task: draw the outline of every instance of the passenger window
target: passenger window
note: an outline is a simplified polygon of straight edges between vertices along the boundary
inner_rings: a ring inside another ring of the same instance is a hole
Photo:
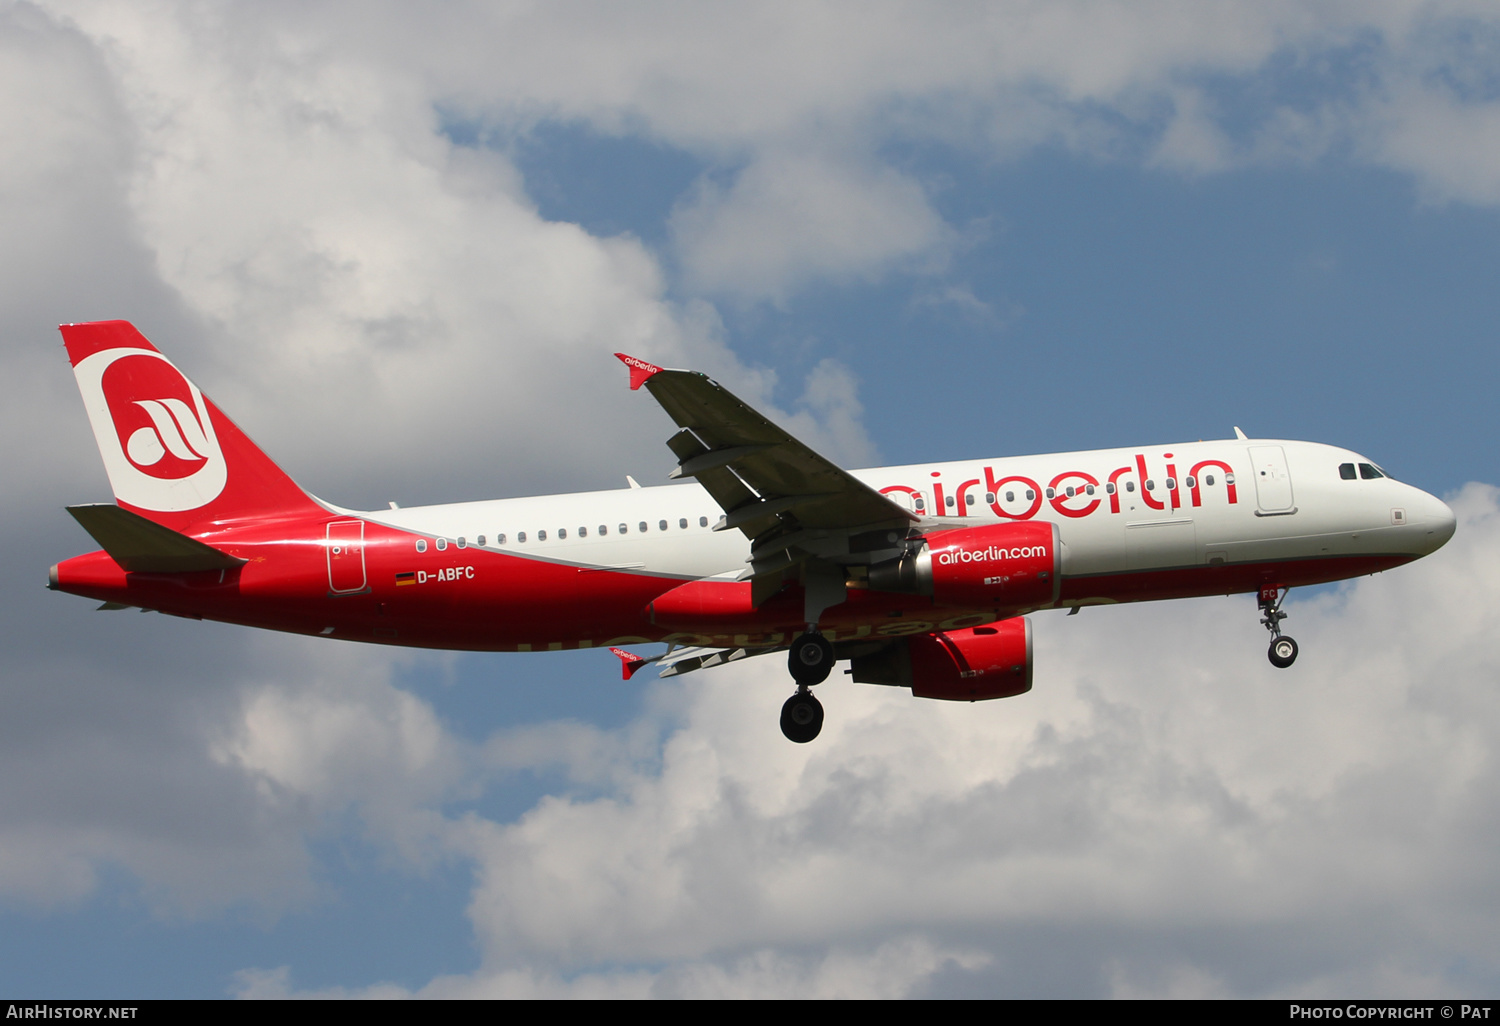
[[[601,536],[607,536],[607,525],[600,524],[598,528],[598,534]]]
[[[427,543],[426,539],[417,539],[415,543],[415,548],[418,553],[425,553],[427,550]]]
[[[1154,479],[1146,479],[1145,486],[1146,490],[1150,491],[1154,491]]]
[[[1106,489],[1106,493],[1112,495],[1116,494],[1116,485],[1112,482],[1108,482],[1105,487]]]
[[[459,536],[456,541],[457,546],[459,549],[463,549],[467,547],[467,543],[464,536]]]
[[[1006,502],[1014,502],[1014,491],[1007,491],[1005,494],[1005,498]]]
[[[506,536],[503,532],[496,535],[496,546],[504,546],[506,543]]]
[[[522,544],[526,543],[527,539],[527,535],[525,531],[519,532],[517,537],[518,543]]]
[[[685,518],[680,518],[679,523],[679,529],[688,529],[688,520]]]
[[[638,528],[641,533],[646,533],[648,530],[648,523],[643,521],[638,523]]]
[[[1132,493],[1135,491],[1135,481],[1126,481],[1126,491]]]
[[[1357,476],[1354,463],[1344,463],[1339,465],[1339,475],[1342,480],[1355,480]]]
[[[948,508],[953,508],[955,505],[955,499],[951,494],[945,498],[945,503]]]
[[[966,504],[970,506],[974,505],[976,501],[975,497],[972,493],[966,495]]]
[[[558,529],[558,536],[559,540],[565,540],[567,537],[567,533],[566,529]]]
[[[476,539],[476,544],[480,547],[484,547],[486,542],[486,536],[481,534]]]
[[[1085,490],[1086,494],[1091,496],[1095,494],[1095,486],[1091,484],[1085,486]]]
[[[985,500],[987,504],[993,504],[997,501],[994,493],[986,493]]]
[[[1235,477],[1233,473],[1225,473],[1225,479],[1226,485],[1233,485],[1235,482]]]
[[[668,522],[664,519],[659,521],[659,531],[668,531]]]
[[[578,537],[582,538],[587,537],[587,528],[581,525],[578,530]]]
[[[1206,486],[1214,486],[1214,474],[1207,474],[1204,479]]]
[[[1034,489],[1027,489],[1025,495],[1027,501],[1034,501],[1036,497]]]
[[[1051,499],[1055,497],[1055,491],[1052,487],[1048,487],[1045,492],[1046,498]]]
[[[447,545],[446,539],[438,538],[435,543],[437,551],[443,551],[446,549]]]
[[[914,509],[918,512],[923,512],[925,509],[925,499],[921,496],[916,496],[914,500]]]
[[[544,530],[539,530],[537,533],[537,537],[538,541],[543,542],[547,541],[547,532]]]
[[[1068,498],[1074,497],[1076,493],[1076,488],[1073,486],[1069,486],[1065,489],[1065,493]]]
[[[1385,476],[1377,468],[1370,464],[1366,463],[1360,463],[1359,467],[1361,478],[1368,480],[1381,478]]]
[[[1188,489],[1192,489],[1198,487],[1194,478],[1195,477],[1189,476],[1184,480],[1184,484]]]
[[[624,523],[618,524],[618,530],[620,534],[628,534],[628,524]]]
[[[1177,483],[1174,478],[1168,478],[1166,481],[1167,490],[1171,491],[1176,489]]]
[[[707,516],[700,516],[699,521],[699,527],[707,527],[709,522]]]

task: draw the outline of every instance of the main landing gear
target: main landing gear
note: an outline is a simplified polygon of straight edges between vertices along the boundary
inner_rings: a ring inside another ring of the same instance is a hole
[[[796,743],[807,743],[815,739],[820,733],[824,717],[822,704],[805,688],[799,687],[798,691],[784,703],[781,714],[780,723],[783,734],[790,740]]]
[[[1271,633],[1272,639],[1268,651],[1268,658],[1273,666],[1284,669],[1291,666],[1296,660],[1298,653],[1297,643],[1291,637],[1282,635],[1279,624],[1288,615],[1279,608],[1288,590],[1279,586],[1267,586],[1260,589],[1258,605],[1263,614],[1261,622]]]
[[[819,736],[825,715],[820,702],[812,695],[810,688],[828,677],[835,663],[834,649],[831,643],[818,632],[810,630],[797,638],[791,645],[788,659],[789,669],[798,686],[797,692],[787,700],[782,709],[780,723],[782,731],[787,738],[796,743],[807,743]]]

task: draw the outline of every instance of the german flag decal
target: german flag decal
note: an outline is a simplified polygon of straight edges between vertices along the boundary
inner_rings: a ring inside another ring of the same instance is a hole
[[[412,585],[417,583],[415,572],[402,572],[395,574],[395,583],[397,587],[401,586]]]

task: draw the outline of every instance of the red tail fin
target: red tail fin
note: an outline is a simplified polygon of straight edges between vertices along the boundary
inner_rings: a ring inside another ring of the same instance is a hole
[[[302,490],[127,321],[112,321],[60,326],[68,352],[117,503],[171,529],[184,533],[194,525],[239,519],[321,512],[323,508]]]

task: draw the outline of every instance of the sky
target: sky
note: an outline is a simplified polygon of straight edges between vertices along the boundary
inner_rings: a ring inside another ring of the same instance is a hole
[[[0,992],[41,997],[494,996],[1482,997],[1500,993],[1500,469],[1496,456],[1500,255],[1500,18],[1491,4],[1456,2],[529,4],[58,2],[0,3],[0,432],[0,709]],[[1002,702],[949,705],[834,677],[819,689],[828,717],[817,743],[787,744],[776,720],[790,686],[779,658],[627,684],[609,654],[471,655],[381,650],[124,611],[44,590],[47,566],[94,547],[62,507],[110,495],[55,325],[129,318],[309,491],[363,509],[663,482],[672,425],[609,354],[706,371],[827,456],[851,467],[1253,435],[1346,445],[1454,506],[1459,532],[1439,554],[1389,573],[1291,595],[1286,628],[1302,645],[1295,668],[1272,670],[1251,596],[1037,614],[1034,691]]]

